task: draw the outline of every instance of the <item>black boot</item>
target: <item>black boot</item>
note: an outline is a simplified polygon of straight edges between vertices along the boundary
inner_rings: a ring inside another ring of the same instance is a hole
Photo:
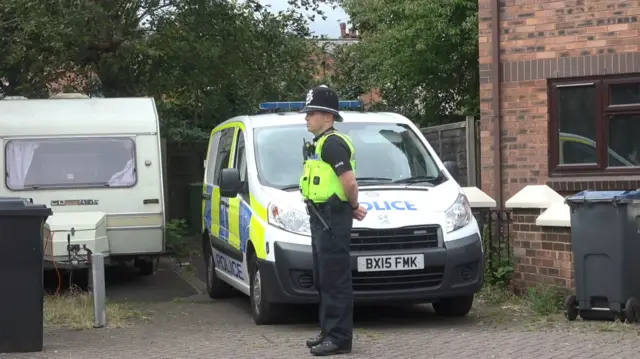
[[[311,348],[310,353],[315,356],[327,356],[341,354],[346,354],[352,352],[352,342],[350,341],[343,342],[339,344],[335,343],[330,339],[325,339],[319,344]]]
[[[306,342],[306,346],[309,348],[311,348],[321,343],[322,343],[325,338],[323,333],[320,333],[320,334],[313,338],[307,340]]]

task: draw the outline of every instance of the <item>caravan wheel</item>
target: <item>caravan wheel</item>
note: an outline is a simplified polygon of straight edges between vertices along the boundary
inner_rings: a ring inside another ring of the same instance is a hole
[[[140,274],[146,276],[155,274],[158,268],[159,261],[159,257],[150,257],[148,258],[136,258],[134,262],[134,266],[139,270]]]

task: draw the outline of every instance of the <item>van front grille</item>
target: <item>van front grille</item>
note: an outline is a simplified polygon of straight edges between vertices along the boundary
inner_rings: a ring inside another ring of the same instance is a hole
[[[356,291],[402,290],[405,289],[415,289],[433,287],[440,285],[444,277],[444,266],[437,266],[433,267],[428,267],[418,270],[400,270],[394,271],[364,272],[352,271],[353,290]]]
[[[353,229],[351,233],[351,243],[350,247],[351,251],[368,251],[391,250],[424,249],[437,248],[439,244],[439,225],[432,225],[428,226],[417,226],[389,229]]]

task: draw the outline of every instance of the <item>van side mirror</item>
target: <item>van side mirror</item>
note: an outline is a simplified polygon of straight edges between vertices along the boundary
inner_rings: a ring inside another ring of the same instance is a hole
[[[451,175],[456,182],[459,182],[459,168],[457,162],[458,161],[446,161],[445,160],[444,165],[447,170]]]
[[[226,168],[221,170],[220,177],[220,193],[222,197],[227,197],[231,198],[236,197],[238,193],[242,187],[239,170],[235,168]]]

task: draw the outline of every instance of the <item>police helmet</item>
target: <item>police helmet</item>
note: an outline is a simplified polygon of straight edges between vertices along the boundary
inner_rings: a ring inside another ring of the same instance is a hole
[[[335,115],[337,122],[342,122],[343,119],[339,113],[339,98],[336,91],[324,85],[320,85],[320,86],[312,88],[307,94],[304,108],[299,111],[302,113],[306,113],[316,111],[327,112]]]

